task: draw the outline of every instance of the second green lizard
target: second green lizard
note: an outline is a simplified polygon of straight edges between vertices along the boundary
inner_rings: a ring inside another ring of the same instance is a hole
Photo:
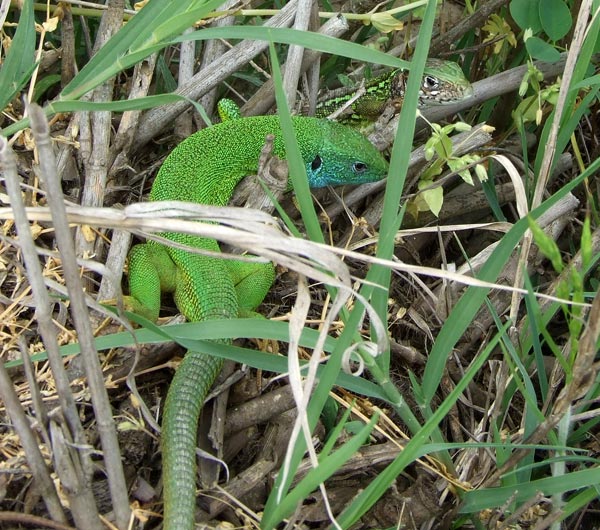
[[[402,69],[394,69],[366,82],[363,87],[340,88],[325,94],[318,101],[316,111],[317,117],[325,117],[340,109],[345,108],[336,121],[352,125],[361,125],[377,120],[387,105],[392,104],[398,112],[403,102],[408,72]],[[419,106],[423,107],[453,103],[470,97],[473,92],[472,86],[457,63],[438,59],[428,59],[426,64],[419,94]]]

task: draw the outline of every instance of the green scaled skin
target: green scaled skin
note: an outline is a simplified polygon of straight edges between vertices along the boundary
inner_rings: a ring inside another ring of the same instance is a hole
[[[367,82],[364,88],[365,93],[352,102],[337,120],[342,123],[361,126],[378,119],[387,104],[392,104],[398,112],[403,102],[408,71],[400,69],[395,69]],[[423,107],[453,103],[470,97],[473,92],[472,86],[457,63],[436,59],[427,60],[419,94],[419,106]],[[317,117],[325,117],[346,105],[355,95],[359,89],[355,87],[335,90],[325,95],[317,104],[316,113]]]
[[[189,321],[236,318],[242,312],[254,310],[262,301],[275,277],[273,266],[221,259],[188,252],[150,241],[132,248],[129,258],[130,297],[126,298],[126,307],[155,321],[159,313],[161,292],[172,292],[178,308]],[[166,159],[157,176],[150,195],[151,200],[178,200],[216,205],[227,205],[237,183],[245,176],[256,172],[259,157],[267,134],[275,135],[274,154],[285,159],[285,151],[278,116],[261,116],[230,120],[201,131],[184,140]],[[164,529],[169,530],[191,530],[194,526],[196,469],[195,450],[198,418],[205,398],[222,366],[222,360],[200,352],[188,351],[175,375],[167,395],[162,422],[162,444],[164,499]],[[318,118],[294,117],[293,124],[311,187],[371,182],[385,178],[388,164],[381,155],[360,133],[342,125]],[[220,252],[216,240],[175,233],[163,233],[169,240],[199,249]]]

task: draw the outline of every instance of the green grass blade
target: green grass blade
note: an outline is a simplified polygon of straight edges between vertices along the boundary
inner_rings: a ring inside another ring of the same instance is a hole
[[[472,513],[491,508],[500,507],[510,499],[518,503],[524,502],[534,497],[540,492],[547,496],[565,493],[591,487],[597,487],[600,475],[600,467],[595,467],[583,470],[570,472],[564,475],[525,482],[505,487],[482,489],[466,492],[463,498],[463,503],[460,508],[460,513]]]
[[[240,39],[244,38],[291,44],[297,44],[325,52],[343,54],[358,60],[372,62],[395,67],[410,67],[410,64],[390,56],[382,52],[315,33],[282,28],[270,28],[268,34],[263,27],[241,27],[237,26],[205,29],[175,38],[169,38],[180,33],[219,5],[219,0],[198,1],[193,4],[199,7],[188,8],[182,13],[181,2],[171,1],[166,4],[160,0],[152,0],[136,15],[95,55],[63,90],[60,99],[77,99],[120,71],[131,66],[144,58],[168,45],[189,40],[202,40],[223,38]]]
[[[170,36],[177,35],[203,17],[220,4],[219,0],[196,0],[190,4],[174,0],[152,0],[102,47],[61,92],[60,100],[77,99],[120,71],[133,65],[139,61],[169,44],[165,39]],[[170,31],[165,33],[164,27],[169,27]],[[156,34],[156,29],[160,29],[160,34]]]
[[[562,521],[574,514],[596,499],[600,497],[600,485],[597,483],[572,496],[562,508],[562,515],[560,520]]]
[[[341,365],[343,353],[350,345],[355,338],[358,325],[362,317],[362,305],[358,301],[346,320],[346,324],[327,363],[319,373],[319,383],[312,396],[308,409],[309,425],[313,428],[326,401],[330,390],[336,382],[341,372]],[[306,181],[297,182],[292,180],[298,199],[301,203],[302,215],[310,237],[319,240],[323,240]],[[289,487],[293,477],[293,470],[284,481],[283,474],[279,475],[272,490],[264,510],[266,521],[262,526],[269,527],[270,514],[274,513]],[[286,127],[291,127],[291,123],[286,124],[288,118],[282,113],[287,113],[286,103],[283,95],[278,67],[273,58],[273,75],[278,96],[279,112],[282,119],[282,128],[285,136]],[[299,439],[290,460],[290,470],[296,469],[305,451],[304,439]],[[294,155],[288,151],[287,158],[290,165],[291,178],[294,179],[294,173],[304,169],[301,159],[294,160]],[[280,30],[270,29],[268,34],[271,38],[290,36],[296,37],[303,32],[295,32],[291,30]],[[335,39],[327,38],[326,43],[339,47],[338,52],[344,54],[343,47],[344,43]],[[304,43],[313,48],[320,46],[313,39],[314,34],[310,34],[310,42]],[[349,47],[359,56],[362,47],[355,45]],[[301,40],[293,43],[299,44],[308,37],[306,31],[301,36]],[[253,35],[264,39],[266,37],[260,33]],[[290,147],[289,140],[286,139],[286,150]]]
[[[164,5],[159,0],[152,0],[102,47],[62,91],[57,102],[75,101],[111,77],[123,70],[131,67],[151,54],[159,51],[170,44],[174,44],[187,40],[204,40],[216,38],[227,38],[236,39],[247,38],[287,44],[298,44],[306,47],[355,59],[385,65],[410,69],[410,64],[385,53],[356,44],[310,32],[305,32],[284,28],[270,28],[267,33],[263,27],[238,27],[209,28],[169,40],[168,37],[181,32],[220,4],[218,0],[199,2],[200,7],[180,13],[180,9],[174,9],[182,3],[174,1]],[[28,126],[30,121],[26,118],[1,130],[5,136],[9,136]],[[53,112],[46,108],[47,117]],[[164,22],[165,18],[173,23]],[[156,20],[161,20],[158,27]]]
[[[19,21],[13,40],[0,70],[0,105],[0,109],[4,109],[28,82],[36,66],[34,59],[36,36],[35,32],[33,4],[32,0],[24,0]]]
[[[269,47],[278,113],[281,123],[282,132],[286,148],[286,155],[289,171],[289,178],[292,183],[303,221],[310,239],[320,243],[324,243],[324,239],[315,210],[307,178],[306,168],[299,149],[294,130],[283,87],[282,76],[273,40]],[[267,35],[271,34],[272,29],[263,30]]]
[[[144,110],[158,106],[177,102],[183,99],[189,99],[175,94],[163,94],[117,101],[103,102],[81,101],[57,101],[48,106],[49,113],[84,111],[105,111],[120,112],[140,110]]]
[[[243,39],[268,41],[274,43],[296,45],[325,53],[329,53],[354,59],[358,61],[371,63],[398,68],[405,68],[410,69],[412,63],[399,59],[384,52],[355,43],[309,31],[302,31],[286,28],[266,28],[259,26],[230,26],[208,28],[186,34],[171,40],[172,44],[189,40],[230,39]]]
[[[352,503],[341,515],[337,521],[344,527],[348,528],[358,520],[363,514],[367,512],[388,489],[402,471],[411,463],[423,455],[424,448],[428,439],[458,400],[470,382],[485,363],[500,339],[501,335],[496,333],[484,350],[472,363],[465,372],[463,377],[444,401],[423,426],[421,430],[415,433],[403,450],[386,469],[382,472],[356,497]]]
[[[291,515],[296,508],[298,504],[308,497],[310,493],[316,489],[329,478],[345,463],[356,453],[365,442],[372,431],[377,421],[378,417],[376,414],[359,432],[323,461],[319,463],[318,467],[312,469],[308,473],[289,494],[285,496],[281,503],[277,505],[273,511],[268,514],[265,511],[265,518],[261,523],[262,528],[274,528],[278,522]]]
[[[432,33],[437,1],[430,0],[427,4],[422,23],[419,32],[419,37],[412,63],[412,69],[408,79],[390,162],[390,170],[386,188],[377,249],[377,257],[388,260],[392,258],[396,242],[395,238],[403,217],[400,210],[401,199],[409,164],[413,138],[416,125],[416,115],[421,82],[429,49],[429,45]],[[387,305],[391,275],[390,269],[384,266],[374,265],[369,272],[368,279],[384,288],[373,293],[372,304],[378,314],[387,321]],[[379,363],[383,370],[389,371],[389,354],[382,357]]]
[[[429,355],[423,378],[423,398],[425,403],[429,403],[436,393],[447,358],[458,341],[472,321],[487,296],[489,290],[477,287],[469,287],[457,303],[440,331]],[[491,282],[495,281],[514,250],[518,245],[523,235],[528,228],[528,220],[525,218],[518,221],[504,236],[485,263],[477,277],[482,280]],[[600,159],[596,159],[581,175],[566,184],[558,191],[537,208],[531,212],[532,217],[537,218],[549,209],[568,193],[581,184],[587,178],[600,168]]]
[[[199,103],[177,94],[162,94],[118,101],[100,102],[73,100],[56,101],[50,104],[43,109],[46,116],[49,117],[57,113],[63,112],[88,111],[105,111],[120,112],[140,110],[144,110],[176,102],[184,99],[190,101],[197,109],[200,113],[204,112]],[[7,137],[28,126],[29,124],[29,118],[25,118],[1,130],[2,134]]]
[[[202,351],[223,358],[246,364],[255,368],[278,373],[284,373],[288,371],[287,358],[250,349],[214,343],[214,339],[254,338],[289,342],[289,328],[287,323],[252,318],[196,322],[167,326],[159,326],[131,313],[127,313],[128,318],[144,327],[131,332],[122,332],[95,338],[95,345],[98,351],[144,344],[156,344],[174,341],[187,349]],[[365,379],[339,372],[334,380],[335,384],[358,394],[382,400],[387,398],[378,385]],[[317,342],[318,332],[306,327],[300,337],[300,347],[313,348]],[[80,345],[76,343],[61,347],[61,355],[68,356],[80,353]],[[334,349],[337,339],[330,337],[326,339],[324,350],[328,352]],[[47,360],[47,355],[43,352],[31,356],[32,362],[41,362]],[[4,363],[7,369],[23,365],[21,359]]]
[[[382,219],[380,224],[377,257],[388,260],[392,258],[396,242],[396,234],[401,225],[404,209],[399,207],[403,191],[409,164],[416,121],[416,115],[421,81],[428,53],[435,15],[436,4],[435,0],[430,0],[427,5],[420,30],[418,43],[413,60],[413,69],[409,76],[390,163],[390,169],[385,192]],[[384,266],[374,265],[367,274],[366,280],[382,287],[372,293],[371,302],[377,313],[387,323],[387,306],[391,276],[390,269]],[[398,412],[414,434],[419,427],[419,423],[412,411],[403,405]],[[386,352],[376,361],[383,373],[389,373],[390,365],[390,353]],[[444,441],[441,435],[435,427],[432,432],[434,442]],[[447,454],[439,455],[448,468],[452,468],[451,460]],[[360,293],[366,296],[362,289]]]

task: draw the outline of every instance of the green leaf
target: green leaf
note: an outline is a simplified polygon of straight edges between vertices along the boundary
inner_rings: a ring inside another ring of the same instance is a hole
[[[32,101],[38,102],[41,97],[48,89],[57,84],[61,82],[61,76],[58,74],[50,74],[36,82],[33,94]]]
[[[513,18],[519,27],[523,30],[530,28],[534,33],[538,33],[542,28],[539,16],[539,8],[540,0],[512,0],[509,7],[510,13]]]
[[[437,217],[440,211],[443,204],[443,188],[440,186],[438,186],[433,188],[427,189],[421,192],[422,197],[431,212]],[[431,181],[426,184],[430,185]]]
[[[32,0],[25,0],[22,9],[15,35],[0,71],[0,106],[3,110],[28,82],[36,66],[34,59],[35,49],[35,32],[33,6]]]
[[[333,430],[336,426],[336,420],[338,415],[339,407],[336,400],[330,397],[326,402],[321,415],[321,420],[325,429],[326,434],[329,440],[331,440],[331,435]],[[349,409],[347,409],[345,413],[349,413]],[[342,426],[340,426],[341,431]]]
[[[524,483],[504,487],[480,489],[465,492],[459,513],[473,513],[489,508],[498,507],[510,500],[518,502],[524,502],[534,497],[541,492],[547,496],[564,493],[597,485],[600,472],[597,466],[589,469],[578,471],[572,471],[568,474],[554,477],[549,477]]]
[[[501,333],[491,338],[489,343],[465,371],[462,378],[418,432],[414,433],[410,440],[396,458],[372,481],[348,504],[344,511],[338,518],[338,523],[344,528],[348,528],[387,492],[396,479],[408,465],[418,458],[432,451],[436,451],[437,455],[444,454],[442,447],[449,444],[426,444],[428,438],[433,435],[438,425],[446,416],[458,400],[464,390],[481,367],[486,363],[489,356],[498,343]],[[509,326],[505,325],[504,330]]]
[[[120,71],[133,65],[153,53],[163,48],[168,44],[165,40],[182,32],[219,5],[219,0],[196,0],[192,2],[180,2],[176,0],[151,0],[106,43],[92,58],[63,90],[60,97],[63,101],[77,99]]]
[[[62,112],[85,111],[102,111],[121,112],[137,110],[144,110],[177,102],[188,98],[174,94],[159,94],[161,95],[146,96],[138,98],[128,99],[116,101],[104,102],[79,101],[75,100],[55,101],[49,105],[49,109],[55,113]]]
[[[273,75],[278,113],[280,117],[282,133],[286,148],[286,155],[289,167],[290,179],[299,204],[299,209],[308,234],[311,240],[323,243],[324,239],[315,209],[308,183],[306,170],[295,135],[290,114],[285,97],[282,81],[279,83],[281,76],[274,44],[272,40],[269,48],[272,65]],[[270,36],[272,28],[262,32]]]
[[[512,111],[512,116],[516,126],[530,122],[535,121],[537,112],[539,108],[538,103],[538,99],[536,95],[533,95],[526,98],[519,103],[516,109]]]
[[[582,230],[581,241],[581,245],[582,267],[584,270],[588,268],[592,260],[593,247],[592,246],[592,240],[590,224],[590,217],[588,213],[585,218]]]
[[[552,41],[557,41],[564,37],[569,31],[572,25],[572,19],[570,11],[564,0],[540,0],[539,7],[539,16],[541,24],[543,30]]]
[[[309,31],[302,31],[286,28],[266,28],[259,26],[224,26],[204,29],[185,34],[169,41],[169,45],[190,40],[204,40],[221,38],[226,39],[236,39],[265,40],[270,42],[302,46],[314,50],[338,55],[355,59],[362,62],[367,62],[396,68],[411,69],[413,63],[399,59],[387,53],[356,43]]]
[[[448,165],[451,170],[458,173],[463,180],[469,185],[473,185],[473,180],[471,175],[467,167],[470,162],[466,155],[465,157],[449,159],[447,162]]]
[[[439,137],[441,139],[437,147],[436,145],[436,151],[441,159],[446,160],[451,156],[453,147],[452,142],[446,132],[442,132]]]
[[[205,352],[209,354],[243,363],[258,369],[280,373],[288,372],[287,359],[282,356],[277,356],[250,349],[216,343],[214,339],[229,338],[259,338],[272,340],[289,341],[289,327],[287,323],[254,318],[204,321],[173,325],[159,326],[133,313],[125,312],[128,318],[142,327],[131,333],[127,331],[99,337],[95,339],[95,346],[99,351],[119,347],[133,346],[137,344],[155,344],[174,341],[186,348]],[[377,384],[362,378],[349,375],[339,370],[332,376],[336,384],[356,393],[385,401],[387,397]],[[318,339],[318,332],[305,327],[300,338],[300,346],[313,349]],[[80,343],[62,346],[60,350],[63,357],[80,353]],[[331,352],[339,340],[329,337],[324,344],[325,352]],[[47,360],[47,354],[43,352],[31,356],[32,363]],[[3,363],[7,369],[23,365],[20,359]]]
[[[570,87],[570,91],[577,91],[582,88],[588,88],[600,84],[600,73],[586,78]]]
[[[276,504],[273,510],[268,513],[269,518],[267,524],[263,523],[262,528],[268,528],[272,527],[271,521],[280,521],[292,514],[299,504],[310,495],[309,494],[317,488],[330,477],[357,452],[367,439],[377,422],[379,414],[375,414],[371,419],[358,433],[345,443],[336,451],[328,456],[323,462],[320,462],[318,467],[312,468],[293,490]]]
[[[558,61],[560,58],[560,54],[556,48],[539,38],[534,36],[526,40],[525,44],[528,52],[532,58],[551,63]]]
[[[563,270],[564,266],[559,248],[554,240],[544,232],[531,216],[528,216],[529,227],[533,235],[536,244],[544,256],[550,260],[555,270],[560,273]]]
[[[174,77],[166,63],[164,53],[158,57],[156,64],[157,78],[157,82],[160,86],[160,92],[174,92],[177,88],[177,82]]]
[[[175,17],[171,13],[175,8],[162,8],[160,1],[151,1],[137,14],[85,65],[79,73],[61,92],[59,101],[74,101],[117,73],[136,64],[151,54],[169,45],[191,40],[203,40],[223,38],[264,40],[286,44],[295,44],[312,49],[360,60],[393,67],[411,69],[411,63],[396,58],[386,53],[350,42],[312,32],[301,31],[285,28],[271,28],[240,26],[208,28],[174,38],[167,37],[167,26],[171,34],[177,34],[177,30],[185,30],[185,23],[191,25],[209,11],[211,6],[219,6],[219,0],[212,0],[192,12],[188,11]],[[26,118],[3,129],[2,133],[7,137],[29,125]],[[152,28],[156,26],[155,19],[168,17],[172,24],[163,24],[153,32]],[[156,40],[158,35],[167,40]],[[45,108],[47,116],[52,113]]]

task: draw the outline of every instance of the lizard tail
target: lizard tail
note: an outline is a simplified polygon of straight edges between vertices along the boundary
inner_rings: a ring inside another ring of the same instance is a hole
[[[165,404],[162,427],[162,457],[164,496],[164,520],[163,529],[168,530],[193,530],[196,501],[195,489],[197,468],[196,459],[196,441],[198,420],[205,399],[223,364],[221,359],[200,352],[188,351],[182,361],[172,381]]]

